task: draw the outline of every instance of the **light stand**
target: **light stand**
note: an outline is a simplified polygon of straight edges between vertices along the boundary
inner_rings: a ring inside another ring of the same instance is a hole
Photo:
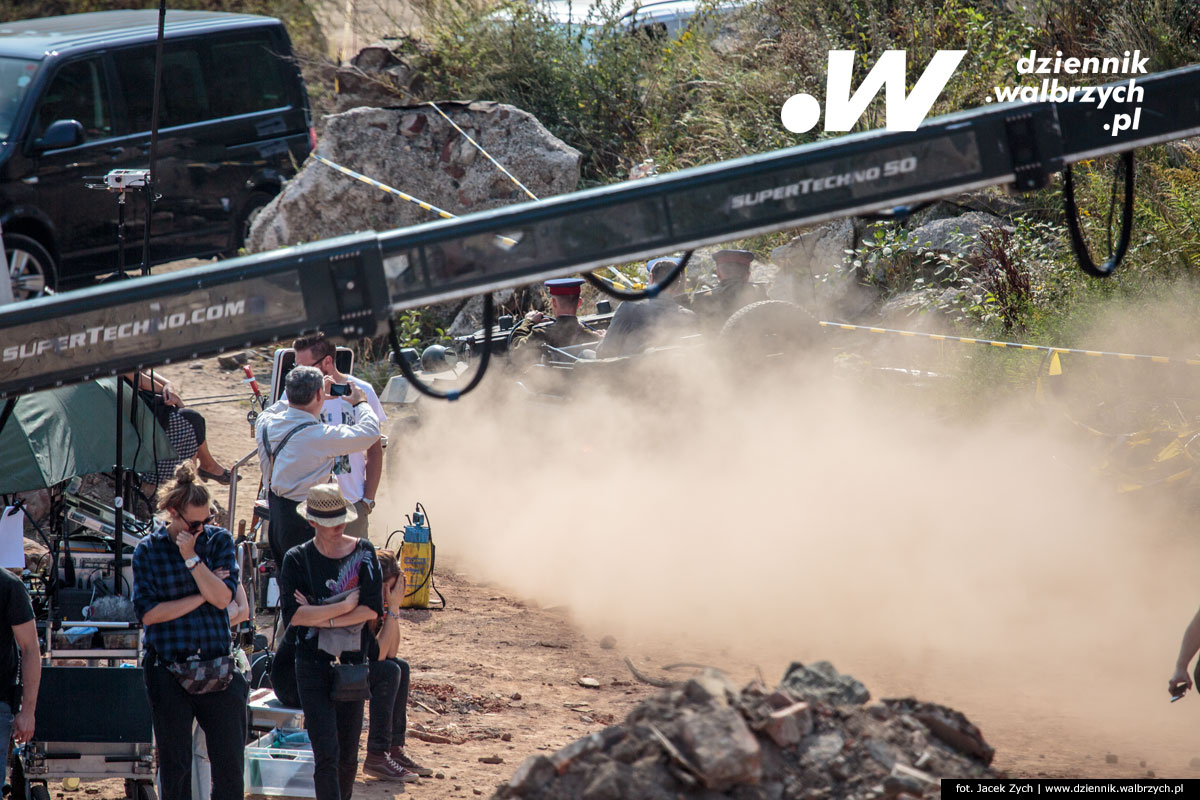
[[[124,545],[123,535],[124,511],[126,499],[132,493],[123,463],[124,413],[124,387],[120,374],[115,376],[116,404],[114,487],[113,505],[114,509],[113,542],[114,595],[121,595],[122,564]],[[85,178],[87,188],[117,193],[118,215],[117,238],[118,250],[116,279],[126,278],[125,232],[126,192],[149,188],[149,170],[116,169],[107,173],[101,181],[94,178]],[[135,371],[133,402],[136,403],[136,384],[139,374]],[[147,273],[147,262],[143,262],[143,274]]]

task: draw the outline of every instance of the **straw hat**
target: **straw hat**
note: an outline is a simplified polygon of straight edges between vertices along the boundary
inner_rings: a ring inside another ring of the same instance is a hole
[[[332,527],[353,522],[358,516],[352,504],[345,499],[336,483],[317,484],[309,490],[306,500],[297,506],[296,511],[301,517],[324,527]]]

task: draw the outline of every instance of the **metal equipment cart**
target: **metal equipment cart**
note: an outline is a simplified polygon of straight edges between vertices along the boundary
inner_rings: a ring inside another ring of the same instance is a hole
[[[64,629],[76,626],[98,628],[97,641],[123,637],[116,647],[90,647],[54,650],[54,635],[48,632],[37,710],[34,739],[16,750],[10,763],[12,800],[50,800],[49,781],[73,777],[85,780],[124,778],[127,796],[135,800],[157,800],[154,784],[155,756],[151,715],[140,663],[143,647],[142,627],[136,623],[85,621],[63,623]],[[108,666],[67,666],[55,662],[85,659],[90,663],[107,662]]]

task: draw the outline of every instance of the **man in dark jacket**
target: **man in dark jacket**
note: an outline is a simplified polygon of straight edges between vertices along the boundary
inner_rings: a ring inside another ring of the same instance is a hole
[[[666,290],[652,298],[623,302],[614,314],[596,354],[603,358],[638,354],[650,347],[678,344],[680,338],[696,328],[696,314],[680,305],[678,299]],[[649,261],[648,266],[651,284],[660,285],[679,263],[679,258],[662,257]]]

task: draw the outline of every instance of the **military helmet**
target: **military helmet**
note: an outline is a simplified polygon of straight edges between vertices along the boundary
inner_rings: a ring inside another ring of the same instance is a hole
[[[441,345],[436,344],[428,347],[421,353],[420,360],[422,370],[426,372],[440,372],[453,370],[454,364],[447,348]]]

